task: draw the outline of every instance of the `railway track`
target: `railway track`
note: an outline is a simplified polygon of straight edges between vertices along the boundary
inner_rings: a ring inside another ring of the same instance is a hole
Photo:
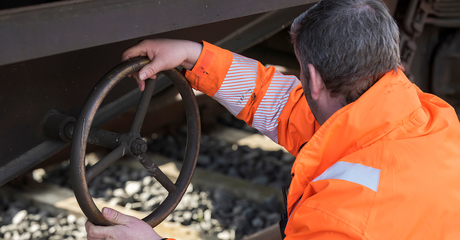
[[[280,187],[289,184],[289,172],[294,159],[289,153],[259,134],[226,126],[222,126],[209,133],[202,136],[200,155],[192,182],[178,207],[165,221],[155,228],[162,236],[171,236],[177,239],[207,239],[211,240],[226,239],[279,239],[279,231],[277,227],[282,206],[282,199]],[[44,180],[35,189],[26,191],[8,186],[0,187],[0,239],[85,239],[84,223],[86,219],[78,206],[71,189],[68,162],[64,162],[60,165],[35,171],[35,178]],[[120,160],[96,177],[89,185],[90,192],[99,208],[109,206],[127,214],[141,218],[145,216],[158,206],[164,199],[167,193],[136,160],[127,158]],[[175,180],[179,174],[185,141],[183,130],[179,130],[176,135],[152,135],[153,139],[148,139],[149,147],[149,156],[171,180]],[[89,165],[94,164],[105,152],[92,152],[86,156]]]

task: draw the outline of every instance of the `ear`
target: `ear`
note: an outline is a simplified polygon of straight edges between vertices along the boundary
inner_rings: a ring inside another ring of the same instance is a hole
[[[316,69],[312,64],[308,64],[308,69],[310,76],[310,89],[311,95],[314,100],[318,100],[320,95],[321,91],[325,89],[325,86],[319,73]]]

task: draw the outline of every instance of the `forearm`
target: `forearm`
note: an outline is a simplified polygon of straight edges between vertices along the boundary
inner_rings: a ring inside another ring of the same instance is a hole
[[[267,68],[260,63],[256,61],[217,47],[205,42],[204,47],[195,67],[190,71],[186,71],[186,77],[194,88],[216,99],[234,115],[278,143],[284,146],[295,155],[300,145],[309,139],[314,132],[315,126],[314,122],[310,124],[301,120],[293,124],[290,118],[293,110],[299,111],[295,116],[301,117],[306,116],[302,112],[310,112],[308,106],[303,103],[304,99],[301,88],[300,83],[296,77],[283,75],[276,71],[273,67]],[[297,130],[302,130],[293,135],[285,135]],[[300,122],[306,126],[297,128]],[[279,133],[284,134],[279,137]]]

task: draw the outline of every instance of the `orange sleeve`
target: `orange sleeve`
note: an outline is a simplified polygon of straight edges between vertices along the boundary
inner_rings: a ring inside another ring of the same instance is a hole
[[[292,155],[297,156],[301,146],[305,143],[308,142],[313,135],[320,126],[310,109],[305,97],[301,85],[298,85],[290,94],[289,98],[278,120],[279,122],[278,126],[279,138],[278,143],[286,148]]]
[[[203,41],[203,48],[198,60],[194,67],[191,71],[186,71],[185,76],[188,80],[193,88],[204,93],[209,96],[213,97],[220,87],[232,63],[233,57],[231,52],[218,47]]]
[[[281,75],[274,67],[267,68],[257,61],[223,49],[203,41],[203,50],[194,68],[190,71],[186,71],[186,77],[194,88],[212,97],[223,105],[236,117],[245,121],[248,125],[257,129],[277,143],[283,146],[295,157],[301,145],[309,140],[318,126],[304,97],[300,81],[294,76]]]

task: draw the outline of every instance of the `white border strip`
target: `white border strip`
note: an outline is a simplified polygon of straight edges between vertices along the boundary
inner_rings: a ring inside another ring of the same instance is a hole
[[[319,176],[312,181],[313,182],[324,180],[334,179],[343,180],[359,184],[368,188],[376,192],[378,188],[380,176],[380,169],[370,167],[357,163],[352,163],[340,161],[330,167]]]

